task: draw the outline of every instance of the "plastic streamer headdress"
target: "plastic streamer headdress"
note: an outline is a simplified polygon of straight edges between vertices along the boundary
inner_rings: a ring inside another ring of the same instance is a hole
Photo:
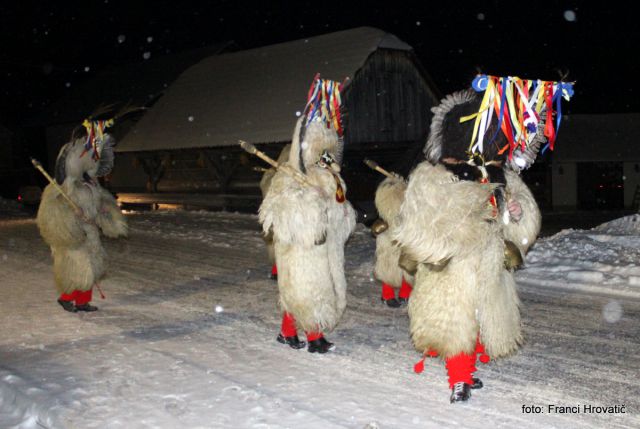
[[[95,120],[85,119],[82,125],[84,126],[87,132],[87,138],[84,145],[84,149],[80,156],[81,157],[88,153],[90,153],[92,157],[96,161],[100,159],[100,150],[104,140],[105,129],[112,126],[114,123],[114,119],[102,120]]]
[[[460,118],[461,123],[475,118],[474,128],[468,151],[471,157],[475,154],[482,154],[485,144],[491,144],[496,138],[501,129],[507,139],[507,144],[499,150],[499,155],[508,150],[508,156],[511,161],[514,150],[519,149],[523,152],[532,143],[537,134],[539,125],[544,124],[544,132],[547,142],[543,149],[542,154],[548,148],[553,149],[562,118],[561,99],[570,100],[574,93],[573,83],[523,79],[516,77],[499,77],[487,75],[477,75],[472,84],[473,89],[478,93],[484,92],[479,111],[472,115]],[[491,124],[494,113],[497,117],[498,127],[493,136],[487,136],[487,132]],[[555,127],[553,118],[555,112]]]
[[[320,78],[320,74],[316,73],[308,93],[308,100],[303,113],[305,118],[303,124],[305,128],[313,121],[319,121],[325,123],[327,127],[334,127],[340,139],[343,137],[343,131],[342,117],[340,109],[342,101],[341,98],[341,91],[343,87],[343,83],[339,83],[335,81]]]

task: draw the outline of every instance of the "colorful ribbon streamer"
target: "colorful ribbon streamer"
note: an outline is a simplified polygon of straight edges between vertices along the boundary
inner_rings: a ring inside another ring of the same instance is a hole
[[[85,119],[82,125],[86,128],[87,134],[87,138],[84,147],[84,149],[80,156],[81,157],[88,152],[90,152],[93,159],[97,161],[100,157],[100,146],[104,139],[104,130],[114,124],[114,119],[93,121],[88,119]]]
[[[472,158],[474,154],[482,154],[486,140],[485,136],[490,126],[494,110],[497,116],[498,128],[488,142],[493,143],[501,129],[508,142],[498,153],[504,153],[507,149],[511,160],[514,149],[519,148],[524,151],[533,140],[536,135],[542,114],[546,115],[544,134],[548,141],[543,151],[548,147],[553,150],[562,117],[561,104],[561,99],[570,100],[574,93],[572,83],[522,79],[518,77],[500,77],[488,75],[479,75],[472,81],[472,88],[477,92],[484,92],[479,111],[475,114],[460,118],[461,123],[475,118],[472,137],[469,147],[469,153]],[[555,113],[555,127],[553,117]],[[553,105],[555,101],[555,111]]]
[[[344,133],[340,108],[342,102],[341,97],[341,91],[344,84],[334,81],[320,78],[319,72],[314,78],[308,94],[308,100],[304,110],[304,115],[306,119],[304,125],[306,126],[313,121],[320,121],[324,123],[329,127],[333,127],[337,132],[339,137],[342,137]]]

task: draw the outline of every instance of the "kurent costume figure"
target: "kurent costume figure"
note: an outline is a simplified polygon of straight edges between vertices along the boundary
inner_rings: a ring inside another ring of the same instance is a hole
[[[372,226],[372,231],[376,238],[376,258],[374,272],[375,278],[382,282],[382,291],[381,298],[389,307],[396,308],[407,303],[412,291],[413,276],[404,270],[399,263],[401,251],[392,238],[393,232],[388,228],[393,227],[395,218],[399,213],[407,186],[406,180],[398,175],[392,175],[383,180],[378,187],[375,194],[375,205],[380,218]],[[398,291],[398,296],[396,299],[396,291]]]
[[[103,130],[111,121],[85,121],[86,133],[73,136],[71,141],[63,146],[58,155],[55,168],[55,180],[62,190],[74,203],[69,202],[54,184],[49,184],[44,190],[36,221],[42,237],[51,248],[54,264],[55,285],[60,294],[58,302],[64,309],[71,312],[82,311],[94,311],[98,308],[90,304],[93,286],[100,280],[105,270],[105,252],[100,241],[100,231],[108,237],[127,236],[127,224],[112,195],[99,185],[97,178],[107,174],[112,170],[114,158],[113,151],[114,139]]]
[[[536,239],[541,223],[540,212],[532,194],[517,173],[533,163],[541,146],[547,140],[553,146],[555,134],[551,105],[562,96],[568,99],[572,93],[571,84],[482,76],[486,80],[477,91],[485,91],[484,98],[472,90],[458,92],[448,96],[435,108],[429,137],[425,149],[426,160],[417,166],[410,176],[405,198],[393,229],[393,239],[398,242],[404,258],[414,262],[416,271],[414,288],[408,307],[411,337],[415,347],[425,356],[439,355],[445,360],[451,390],[450,402],[465,401],[471,396],[471,389],[482,387],[482,382],[474,376],[477,353],[483,362],[512,354],[523,341],[520,323],[519,303],[512,271],[522,263],[523,256]],[[416,365],[416,372],[421,372],[422,361]]]
[[[275,255],[273,241],[273,234],[269,234],[264,236],[265,243],[267,248],[268,258],[271,265],[270,279],[277,280],[277,266],[275,262]],[[265,170],[259,184],[263,200],[266,197],[273,178],[276,172],[276,168],[272,167]],[[281,151],[277,160],[278,164],[284,164],[288,161],[291,144],[287,144]]]
[[[265,234],[273,234],[274,251],[278,270],[279,301],[284,313],[278,341],[296,349],[303,348],[306,344],[297,337],[297,328],[304,330],[308,341],[308,351],[323,353],[333,349],[333,345],[324,338],[323,334],[334,330],[346,307],[346,280],[344,272],[344,246],[356,223],[355,212],[345,197],[346,186],[339,174],[342,148],[340,123],[336,116],[339,112],[339,85],[331,81],[315,79],[304,115],[299,119],[294,132],[289,158],[285,168],[279,169],[273,177],[267,194],[260,208],[259,217]]]

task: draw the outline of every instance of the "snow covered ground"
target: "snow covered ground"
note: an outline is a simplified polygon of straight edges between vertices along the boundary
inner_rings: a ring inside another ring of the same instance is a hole
[[[422,375],[411,370],[420,357],[409,341],[406,309],[395,310],[380,305],[379,286],[371,277],[375,242],[361,224],[347,247],[348,309],[338,329],[327,337],[338,346],[334,352],[322,356],[286,347],[274,341],[280,325],[276,283],[268,279],[269,268],[255,215],[172,211],[129,214],[131,233],[129,239],[105,241],[110,258],[109,276],[101,283],[106,299],[94,295],[99,312],[78,314],[64,312],[55,301],[50,253],[37,232],[34,220],[5,202],[0,207],[0,428],[381,428],[635,428],[640,427],[640,343],[640,216],[629,216],[590,230],[567,230],[538,242],[529,255],[527,268],[518,273],[526,345],[514,357],[480,366],[478,374],[486,384],[465,404],[451,405],[444,367],[438,360],[427,361]],[[549,413],[548,405],[580,407],[580,413]],[[618,407],[617,413],[585,412],[585,405]],[[540,406],[539,414],[523,412],[523,406]]]

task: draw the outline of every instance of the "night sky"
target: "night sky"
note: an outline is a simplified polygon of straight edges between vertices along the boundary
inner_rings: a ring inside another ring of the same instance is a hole
[[[415,3],[385,2],[385,6],[375,6],[374,2],[263,1],[259,2],[225,1],[194,2],[87,0],[81,2],[23,1],[2,2],[0,9],[0,31],[2,43],[0,54],[1,86],[0,121],[19,124],[71,88],[105,68],[232,40],[239,49],[252,48],[365,25],[377,27],[392,33],[411,45],[443,94],[467,87],[476,72],[556,80],[564,73],[577,82],[575,98],[566,106],[570,113],[610,113],[640,111],[636,80],[640,70],[638,58],[639,27],[629,5],[609,1],[593,6],[584,1],[523,2],[520,8],[511,1],[497,2],[424,1]]]

